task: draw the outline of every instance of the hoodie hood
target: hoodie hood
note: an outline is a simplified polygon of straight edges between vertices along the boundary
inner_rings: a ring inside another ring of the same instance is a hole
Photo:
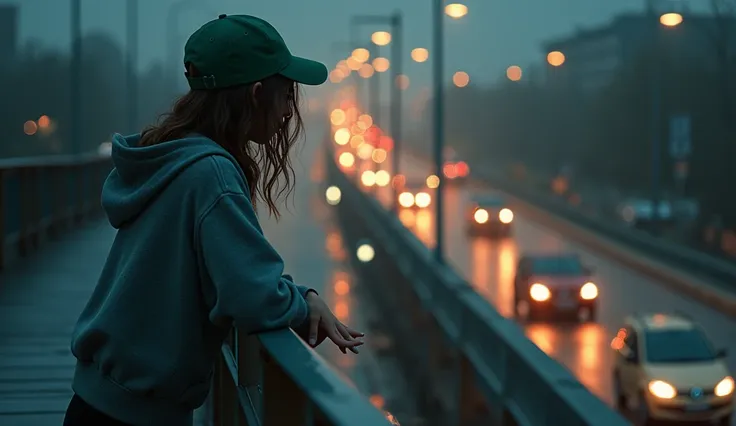
[[[214,155],[222,155],[232,159],[231,155],[214,141],[198,135],[139,148],[140,134],[125,137],[116,133],[112,140],[112,157],[114,168],[104,184],[102,192],[102,205],[112,226],[118,228],[139,216],[154,199],[187,167],[203,158]]]

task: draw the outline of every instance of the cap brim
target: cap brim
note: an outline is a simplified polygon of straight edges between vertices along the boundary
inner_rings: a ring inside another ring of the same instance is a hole
[[[292,80],[298,83],[315,86],[323,84],[328,79],[328,71],[325,65],[319,62],[295,56],[292,56],[290,64],[283,70],[279,74]]]

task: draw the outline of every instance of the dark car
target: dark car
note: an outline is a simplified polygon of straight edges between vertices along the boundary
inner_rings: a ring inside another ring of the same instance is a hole
[[[509,236],[511,232],[514,215],[511,209],[507,207],[505,200],[501,196],[495,195],[476,195],[471,200],[466,213],[466,229],[469,236],[505,237]]]
[[[589,268],[585,267],[576,254],[563,254],[531,255],[522,256],[519,261],[514,284],[514,299],[517,316],[526,317],[533,319],[544,315],[563,314],[575,314],[576,318],[582,321],[594,321],[597,313],[598,288],[592,280],[592,274]]]

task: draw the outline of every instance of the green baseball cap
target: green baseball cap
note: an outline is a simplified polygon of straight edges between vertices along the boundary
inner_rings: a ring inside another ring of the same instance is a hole
[[[307,85],[319,85],[325,82],[328,76],[327,68],[321,63],[292,55],[278,31],[269,23],[257,17],[246,15],[229,15],[221,14],[218,19],[208,22],[191,35],[185,46],[184,63],[193,65],[200,75],[196,77],[187,76],[191,90],[218,89],[253,83],[278,74],[299,83]]]

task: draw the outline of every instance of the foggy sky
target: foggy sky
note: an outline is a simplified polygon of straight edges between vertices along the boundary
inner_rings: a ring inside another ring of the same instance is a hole
[[[523,66],[543,59],[540,44],[547,39],[574,32],[577,27],[590,27],[609,21],[616,13],[643,9],[644,0],[466,0],[470,15],[458,21],[446,18],[446,74],[461,70],[469,73],[474,84],[487,84],[497,81],[509,65],[516,64]],[[431,0],[201,0],[203,10],[191,12],[181,19],[182,47],[186,36],[203,23],[222,13],[244,13],[259,16],[271,22],[282,34],[293,53],[323,61],[330,67],[343,57],[334,50],[334,42],[347,42],[349,16],[359,14],[388,14],[397,7],[404,12],[405,24],[406,73],[411,77],[413,91],[428,84],[431,73],[431,61],[420,64],[410,62],[408,52],[413,47],[431,47]],[[22,40],[39,39],[44,45],[67,49],[69,44],[69,0],[3,0],[21,5],[20,33]],[[157,59],[164,59],[166,17],[168,7],[176,0],[140,0],[140,67],[145,68]],[[82,0],[83,16],[83,31],[108,31],[124,46],[125,0]],[[365,26],[363,35],[367,38],[371,32],[382,28]],[[704,0],[690,1],[692,9],[697,4],[706,4]]]

